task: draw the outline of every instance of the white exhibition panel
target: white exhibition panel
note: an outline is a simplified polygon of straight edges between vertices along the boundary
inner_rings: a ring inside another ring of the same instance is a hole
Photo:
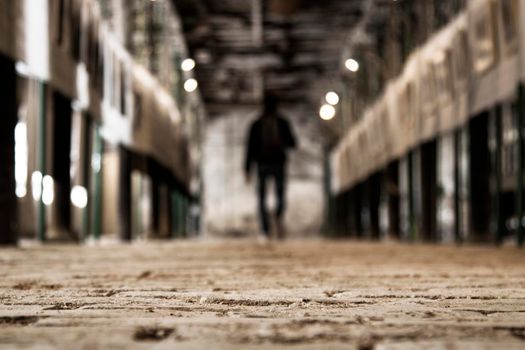
[[[47,81],[50,75],[49,58],[49,51],[50,47],[48,30],[49,24],[49,5],[48,1],[38,0],[24,0],[24,19],[25,45],[24,60],[28,68],[30,75],[40,80]],[[7,1],[12,3],[15,1]]]

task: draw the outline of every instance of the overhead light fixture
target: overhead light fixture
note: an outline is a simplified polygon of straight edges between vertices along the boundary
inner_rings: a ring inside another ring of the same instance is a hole
[[[198,85],[198,83],[195,79],[191,78],[185,81],[184,86],[185,91],[189,92],[193,92],[197,89]]]
[[[325,120],[326,121],[333,119],[335,116],[336,112],[335,108],[332,105],[328,104],[324,104],[320,109],[319,116],[320,114],[321,119]]]
[[[192,71],[195,67],[196,66],[196,62],[192,59],[190,58],[186,58],[181,64],[181,69],[186,72]]]
[[[360,66],[359,65],[358,61],[352,58],[345,60],[345,66],[349,71],[354,72],[354,73],[358,71]]]
[[[328,92],[325,97],[326,102],[333,106],[337,105],[339,103],[340,99],[338,94],[332,91],[330,92]]]

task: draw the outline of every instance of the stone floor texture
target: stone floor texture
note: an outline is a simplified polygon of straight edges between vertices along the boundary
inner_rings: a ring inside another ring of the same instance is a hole
[[[304,349],[525,349],[525,251],[515,248],[433,246],[346,242],[300,241],[262,246],[248,241],[196,242],[164,242],[86,246],[50,245],[0,250],[0,349],[268,349],[273,348]]]

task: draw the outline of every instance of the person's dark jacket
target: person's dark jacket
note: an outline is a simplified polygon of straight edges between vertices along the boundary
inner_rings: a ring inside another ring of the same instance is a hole
[[[276,114],[277,115],[264,115],[256,120],[251,126],[247,142],[245,164],[245,173],[249,174],[254,164],[261,165],[277,166],[284,165],[287,159],[287,150],[296,147],[296,141],[289,123],[286,119]]]

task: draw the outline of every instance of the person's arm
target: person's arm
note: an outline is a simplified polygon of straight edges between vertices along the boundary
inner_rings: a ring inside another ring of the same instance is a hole
[[[246,149],[245,162],[244,166],[245,176],[248,182],[249,182],[251,171],[254,161],[254,156],[255,148],[254,150],[255,134],[255,124],[252,124],[249,131],[247,140],[246,141]]]
[[[291,126],[287,119],[283,119],[284,132],[286,144],[287,147],[293,149],[297,147],[297,144],[295,136]]]

